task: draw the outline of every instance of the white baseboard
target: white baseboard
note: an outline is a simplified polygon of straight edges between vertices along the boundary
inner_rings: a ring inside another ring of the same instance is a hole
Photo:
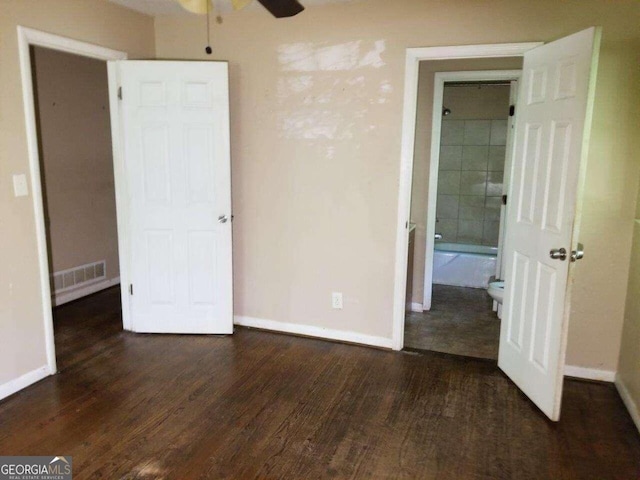
[[[634,423],[640,432],[640,412],[637,405],[631,396],[631,395],[624,383],[620,378],[619,375],[616,375],[615,384],[620,396],[628,411]]]
[[[422,303],[412,302],[410,306],[410,308],[411,312],[422,313],[424,312],[423,305]]]
[[[52,294],[52,306],[58,306],[83,297],[114,286],[120,283],[120,277],[115,277],[115,278],[98,282],[76,290],[59,294],[58,295]]]
[[[393,345],[392,339],[388,338],[372,336],[354,332],[329,329],[321,327],[289,323],[251,317],[241,316],[234,316],[234,324],[242,326],[287,333],[332,340],[391,349]]]
[[[15,379],[0,385],[0,400],[9,396],[52,374],[48,365],[44,365],[21,376]]]
[[[603,370],[567,365],[565,365],[564,371],[564,375],[576,378],[607,382],[615,382],[616,371]]]

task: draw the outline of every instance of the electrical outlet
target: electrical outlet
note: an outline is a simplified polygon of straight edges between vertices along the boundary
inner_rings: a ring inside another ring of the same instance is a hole
[[[28,188],[26,176],[25,174],[13,174],[14,197],[28,196]]]
[[[343,307],[343,297],[341,292],[332,292],[332,308],[335,309],[342,309]]]

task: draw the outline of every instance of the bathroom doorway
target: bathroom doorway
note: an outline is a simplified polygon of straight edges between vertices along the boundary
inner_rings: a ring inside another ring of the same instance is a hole
[[[500,332],[501,305],[488,294],[489,283],[497,290],[504,271],[501,260],[512,138],[513,119],[521,59],[504,59],[509,70],[435,71],[420,76],[421,81],[433,76],[432,93],[431,123],[418,121],[416,127],[430,130],[427,172],[420,172],[420,165],[414,162],[414,191],[420,192],[419,182],[427,175],[426,202],[419,206],[419,194],[412,197],[412,222],[416,224],[414,244],[414,259],[424,252],[424,268],[419,268],[415,259],[413,281],[423,285],[422,302],[409,302],[405,322],[405,348],[434,351],[497,361]],[[412,300],[416,298],[417,289],[413,289]]]
[[[421,160],[417,153],[421,145],[432,145],[425,163],[427,172],[424,177],[428,199],[426,220],[423,230],[428,255],[435,240],[435,215],[428,214],[436,208],[437,174],[431,175],[430,164],[436,171],[440,155],[440,135],[434,135],[434,141],[422,143],[421,132],[432,133],[432,128],[421,128],[419,116],[424,107],[420,102],[419,82],[421,62],[447,59],[502,59],[522,55],[521,75],[522,81],[515,107],[511,172],[504,176],[509,183],[506,209],[504,314],[501,323],[497,366],[553,421],[559,420],[565,360],[571,288],[574,271],[572,263],[584,257],[578,235],[584,179],[594,101],[601,31],[600,27],[591,27],[545,44],[511,44],[408,48],[406,60],[400,191],[398,207],[393,341],[394,349],[405,347],[406,302],[413,310],[417,286],[412,287],[410,303],[404,300],[411,225],[420,221],[412,207],[421,204],[412,200],[416,184],[422,180],[415,169]],[[423,310],[431,309],[431,280],[422,285]],[[433,101],[429,110],[434,126],[442,124],[443,111],[435,108],[438,102]],[[423,89],[423,94],[437,99],[436,90]],[[480,75],[465,81],[496,80]],[[425,261],[425,276],[429,272],[431,263]],[[434,72],[451,71],[443,68]]]

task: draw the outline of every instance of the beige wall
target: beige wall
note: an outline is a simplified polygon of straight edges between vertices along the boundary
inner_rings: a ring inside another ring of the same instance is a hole
[[[18,54],[16,26],[21,25],[128,52],[132,58],[154,56],[153,20],[101,0],[1,0],[0,6],[0,385],[46,364],[41,298],[32,196],[14,198],[11,175],[15,173],[29,173]]]
[[[489,119],[500,120],[507,120],[509,112],[510,85],[467,85],[463,86],[446,84],[444,89],[443,96],[443,103],[445,107],[450,109],[451,113],[445,117],[444,115],[442,120],[485,120]],[[521,63],[521,59],[516,59],[516,63]],[[513,69],[519,69],[522,67],[517,67]],[[506,59],[497,59],[503,61]]]
[[[107,280],[119,277],[115,196],[106,62],[43,48],[36,47],[32,50],[39,122],[41,173],[43,180],[49,243],[50,265],[51,272],[57,272],[106,259]]]
[[[586,245],[587,257],[576,268],[568,352],[569,364],[615,370],[619,351],[638,172],[638,88],[640,81],[637,58],[640,41],[640,2],[629,0],[614,3],[597,0],[552,1],[500,0],[485,2],[418,0],[371,0],[309,9],[297,17],[279,21],[257,11],[226,15],[223,25],[212,25],[213,58],[230,60],[233,167],[235,308],[236,314],[391,337],[393,280],[405,51],[406,47],[552,40],[593,25],[603,25],[604,33],[580,240]],[[202,17],[157,18],[156,43],[159,58],[206,59]],[[330,309],[330,291],[343,291],[345,308],[339,312]]]
[[[424,280],[426,245],[426,225],[431,141],[433,104],[435,73],[440,72],[492,70],[520,70],[522,66],[522,57],[514,58],[476,59],[433,61],[420,61],[417,106],[411,205],[411,221],[416,223],[416,244],[414,260],[414,272],[412,302],[422,304],[424,297]],[[458,108],[454,108],[451,117],[459,115]],[[492,109],[497,102],[490,102]]]
[[[636,416],[640,411],[640,281],[640,198],[639,196],[634,228],[632,248],[625,314],[619,362],[617,381],[622,384],[635,406]],[[636,422],[639,429],[638,419],[636,417]]]

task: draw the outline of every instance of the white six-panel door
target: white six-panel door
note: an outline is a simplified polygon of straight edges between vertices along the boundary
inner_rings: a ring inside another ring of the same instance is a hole
[[[559,419],[566,342],[567,320],[566,304],[573,232],[581,161],[585,155],[589,129],[585,119],[590,119],[593,95],[592,77],[595,77],[599,42],[599,30],[592,28],[534,49],[525,54],[521,87],[516,116],[516,139],[507,217],[507,237],[505,246],[506,286],[500,338],[499,366],[532,400],[552,420]],[[566,260],[551,258],[550,251],[566,249]]]
[[[121,61],[109,66],[116,69],[121,92],[119,102],[119,133],[124,155],[124,173],[128,195],[126,209],[130,285],[123,285],[129,292],[131,329],[135,332],[232,334],[232,263],[228,75],[225,62]]]

